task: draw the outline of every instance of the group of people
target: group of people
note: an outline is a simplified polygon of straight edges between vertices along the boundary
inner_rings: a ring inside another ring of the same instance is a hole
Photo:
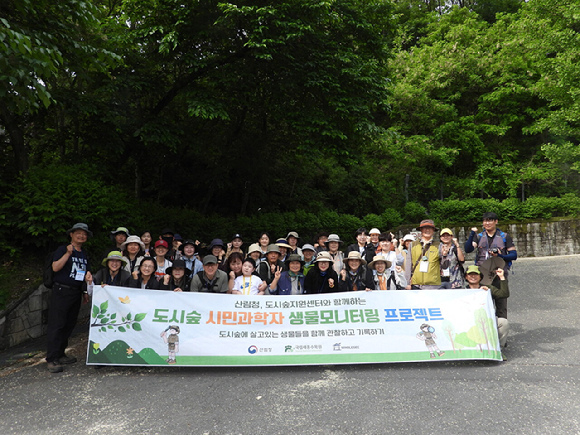
[[[392,233],[360,228],[354,234],[355,242],[342,251],[343,242],[337,234],[319,233],[313,243],[301,244],[299,235],[291,230],[285,238],[273,239],[265,232],[245,250],[241,234],[234,234],[229,243],[214,238],[207,247],[196,240],[183,238],[167,227],[154,242],[150,230],[132,236],[126,227],[120,227],[111,232],[112,247],[101,262],[102,268],[94,274],[89,271],[87,255],[83,245],[92,234],[85,223],[77,223],[67,231],[72,243],[56,249],[53,258],[54,283],[49,312],[47,363],[51,372],[62,371],[62,365],[75,362],[76,358],[64,355],[68,339],[76,321],[82,298],[88,300],[95,286],[113,285],[156,290],[222,293],[249,295],[299,295],[353,291],[479,288],[490,290],[495,303],[502,347],[507,339],[507,298],[509,294],[507,271],[518,255],[511,237],[497,228],[498,218],[495,213],[484,213],[483,218],[483,232],[474,227],[462,248],[449,227],[440,231],[438,244],[434,238],[437,228],[432,220],[422,220],[417,233],[406,234],[400,242]],[[493,284],[486,286],[479,285],[483,275],[478,266],[491,257],[504,259],[505,267],[497,270]],[[465,254],[475,250],[475,264],[464,270]]]

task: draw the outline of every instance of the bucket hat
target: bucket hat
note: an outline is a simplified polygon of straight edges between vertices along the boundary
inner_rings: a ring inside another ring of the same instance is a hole
[[[387,261],[385,257],[381,255],[375,255],[373,258],[373,259],[368,265],[369,268],[374,269],[377,262],[385,262],[386,264],[386,269],[388,269],[391,267],[392,263],[389,261]]]
[[[128,237],[130,236],[128,229],[125,227],[119,227],[115,230],[111,231],[111,235],[114,236],[119,233],[123,233],[124,234]]]
[[[291,254],[291,255],[290,254],[286,260],[287,265],[288,264],[293,261],[298,261],[302,265],[306,264],[305,263],[300,254]]]
[[[127,265],[127,261],[123,258],[122,253],[119,251],[111,251],[101,262],[102,266],[107,267],[107,264],[109,260],[117,260],[121,261],[122,265],[123,268]]]
[[[281,254],[279,247],[277,244],[270,244],[272,245],[268,245],[266,253],[267,254],[271,252],[275,252],[279,254]]]
[[[286,239],[279,239],[274,243],[279,247],[284,247],[290,250],[294,249],[288,244]]]
[[[88,225],[84,223],[76,223],[71,228],[66,231],[67,235],[69,235],[73,232],[79,229],[84,231],[86,232],[88,236],[92,237],[93,235],[93,233],[88,229]]]
[[[341,245],[342,245],[343,242],[342,242],[337,234],[330,234],[328,237],[327,242],[326,240],[325,244],[328,248],[328,244],[331,242],[338,242],[340,246]]]
[[[121,246],[121,250],[125,250],[126,246],[131,243],[138,243],[142,250],[146,249],[145,248],[145,246],[140,237],[135,235],[131,235],[133,236],[129,236],[126,240]]]
[[[344,259],[344,262],[347,262],[351,260],[360,260],[362,265],[366,265],[367,264],[366,260],[362,258],[361,253],[357,251],[351,251],[347,254],[349,255]]]
[[[185,271],[185,276],[187,276],[191,274],[191,270],[187,267],[184,260],[180,259],[176,259],[172,264],[172,266],[166,269],[166,274],[171,275],[173,268],[183,268]]]
[[[438,231],[438,229],[435,225],[433,220],[429,219],[425,219],[427,220],[422,220],[419,226],[419,228],[431,227],[435,230],[433,231]]]
[[[315,262],[315,263],[323,261],[326,261],[332,264],[333,262],[333,260],[329,252],[325,251],[321,251],[317,256]]]

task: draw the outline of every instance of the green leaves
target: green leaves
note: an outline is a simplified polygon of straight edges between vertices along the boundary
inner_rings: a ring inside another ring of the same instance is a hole
[[[121,316],[121,321],[116,323],[117,313],[113,313],[108,316],[105,314],[108,308],[108,299],[99,305],[101,306],[93,305],[92,312],[92,318],[95,319],[91,325],[91,327],[98,327],[100,332],[114,331],[113,332],[118,331],[124,333],[131,329],[135,331],[142,331],[142,327],[139,322],[143,321],[146,317],[147,313],[139,313],[134,316],[129,312],[126,316]]]

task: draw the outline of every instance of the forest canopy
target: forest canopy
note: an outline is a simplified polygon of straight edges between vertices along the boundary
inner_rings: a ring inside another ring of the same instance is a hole
[[[398,0],[259,1],[159,0],[4,0],[0,5],[0,181],[3,193],[0,203],[0,226],[5,235],[17,227],[20,218],[43,220],[46,213],[60,213],[54,231],[76,220],[75,209],[57,210],[57,203],[66,208],[67,198],[52,198],[53,180],[66,177],[65,196],[91,197],[99,225],[118,225],[102,217],[110,209],[145,214],[159,208],[192,210],[191,217],[214,214],[231,219],[263,213],[306,211],[310,213],[335,212],[362,216],[391,209],[403,212],[409,203],[427,209],[434,200],[492,199],[497,201],[577,194],[580,181],[580,89],[580,5],[577,1],[517,0],[466,1]],[[27,198],[42,198],[35,208],[27,206],[21,193],[31,191]],[[19,230],[34,235],[39,229],[29,224]]]

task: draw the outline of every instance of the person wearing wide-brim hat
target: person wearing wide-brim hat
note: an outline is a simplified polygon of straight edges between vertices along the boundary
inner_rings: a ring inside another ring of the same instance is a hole
[[[47,353],[46,358],[48,370],[52,373],[63,372],[62,364],[72,364],[78,360],[74,357],[70,357],[64,354],[69,338],[75,326],[80,308],[82,298],[88,303],[88,296],[84,291],[86,285],[85,281],[92,280],[91,273],[88,268],[88,255],[83,246],[92,234],[86,223],[77,223],[65,232],[70,238],[70,244],[60,246],[56,249],[52,257],[53,286],[48,309],[47,344]]]
[[[123,244],[130,235],[129,230],[125,227],[117,227],[116,229],[110,232],[110,237],[114,244],[113,249],[110,250],[115,250],[122,251],[121,245]]]
[[[438,246],[435,246],[433,238],[434,234],[438,230],[433,221],[434,220],[426,219],[420,222],[419,228],[421,232],[421,239],[413,242],[410,247],[405,264],[405,277],[407,281],[407,289],[437,289],[441,288],[441,258],[439,252]]]
[[[373,261],[368,264],[368,266],[373,272],[374,290],[389,290],[404,289],[406,285],[403,269],[399,266],[395,266],[395,271],[391,270],[392,263],[383,256],[382,255],[378,255],[373,258]]]
[[[121,251],[126,264],[124,265],[124,269],[131,273],[138,270],[138,267],[141,261],[145,254],[145,246],[140,237],[135,235],[130,235],[126,240],[121,246]]]
[[[192,272],[188,275],[190,278],[195,274],[203,270],[203,263],[199,259],[196,254],[197,248],[199,242],[194,241],[190,239],[186,239],[179,247],[180,254],[179,258],[184,261],[188,270]]]
[[[315,253],[316,251],[314,246],[310,244],[304,244],[302,248],[302,256],[304,260],[303,271],[304,275],[306,276],[310,268],[313,267],[315,258]]]
[[[338,275],[344,266],[344,253],[338,249],[343,243],[339,236],[336,234],[330,234],[325,244],[327,249],[331,257],[333,262],[332,267]]]
[[[257,271],[262,280],[266,282],[269,286],[275,277],[275,273],[279,270],[281,272],[287,269],[285,263],[280,260],[280,247],[276,244],[272,244],[267,246],[266,253],[266,260],[262,262],[258,265]]]
[[[301,249],[298,245],[298,242],[300,238],[297,232],[293,231],[292,231],[287,234],[286,239],[287,243],[291,246],[289,253],[292,254],[297,254],[301,255],[303,254]]]
[[[190,289],[190,282],[191,270],[187,268],[185,261],[182,259],[176,259],[169,268],[166,269],[166,274],[160,284],[160,290],[167,290],[176,292],[189,291]]]
[[[258,243],[254,243],[249,246],[247,256],[253,259],[258,267],[262,259],[262,251],[259,244]]]
[[[226,245],[221,239],[216,238],[211,241],[208,248],[211,254],[211,255],[215,256],[218,262],[218,268],[222,271],[225,267],[224,263],[225,259]]]
[[[477,265],[470,265],[465,272],[465,279],[467,282],[467,288],[472,289],[482,289],[491,291],[492,297],[496,310],[496,314],[499,340],[500,342],[500,347],[504,347],[507,341],[509,330],[509,324],[507,318],[507,313],[502,310],[501,305],[496,303],[497,300],[503,300],[508,298],[510,294],[509,289],[508,282],[505,277],[504,270],[500,268],[496,272],[500,286],[499,288],[493,285],[487,286],[481,286],[480,283],[484,276]]]
[[[319,253],[314,261],[314,265],[309,271],[304,280],[305,292],[307,294],[311,294],[332,293],[340,291],[338,285],[338,275],[332,267],[333,260],[329,252],[323,251]]]
[[[279,247],[280,253],[280,260],[283,262],[287,261],[286,260],[288,255],[292,252],[293,248],[288,243],[285,239],[280,238],[276,240],[275,244]]]
[[[367,263],[362,257],[360,252],[355,251],[351,251],[345,259],[345,268],[340,272],[339,287],[340,291],[354,291],[371,290],[374,288],[374,284],[372,270],[368,269],[366,265]]]
[[[120,251],[112,251],[101,261],[102,268],[92,277],[92,281],[88,282],[89,286],[88,293],[92,294],[92,285],[101,285],[103,288],[105,285],[124,286],[128,286],[131,277],[131,273],[125,269],[127,262]]]
[[[276,272],[274,279],[271,284],[266,288],[268,293],[274,295],[300,295],[305,293],[304,280],[304,275],[302,272],[304,261],[300,254],[290,254],[286,260],[287,270],[285,271]]]

